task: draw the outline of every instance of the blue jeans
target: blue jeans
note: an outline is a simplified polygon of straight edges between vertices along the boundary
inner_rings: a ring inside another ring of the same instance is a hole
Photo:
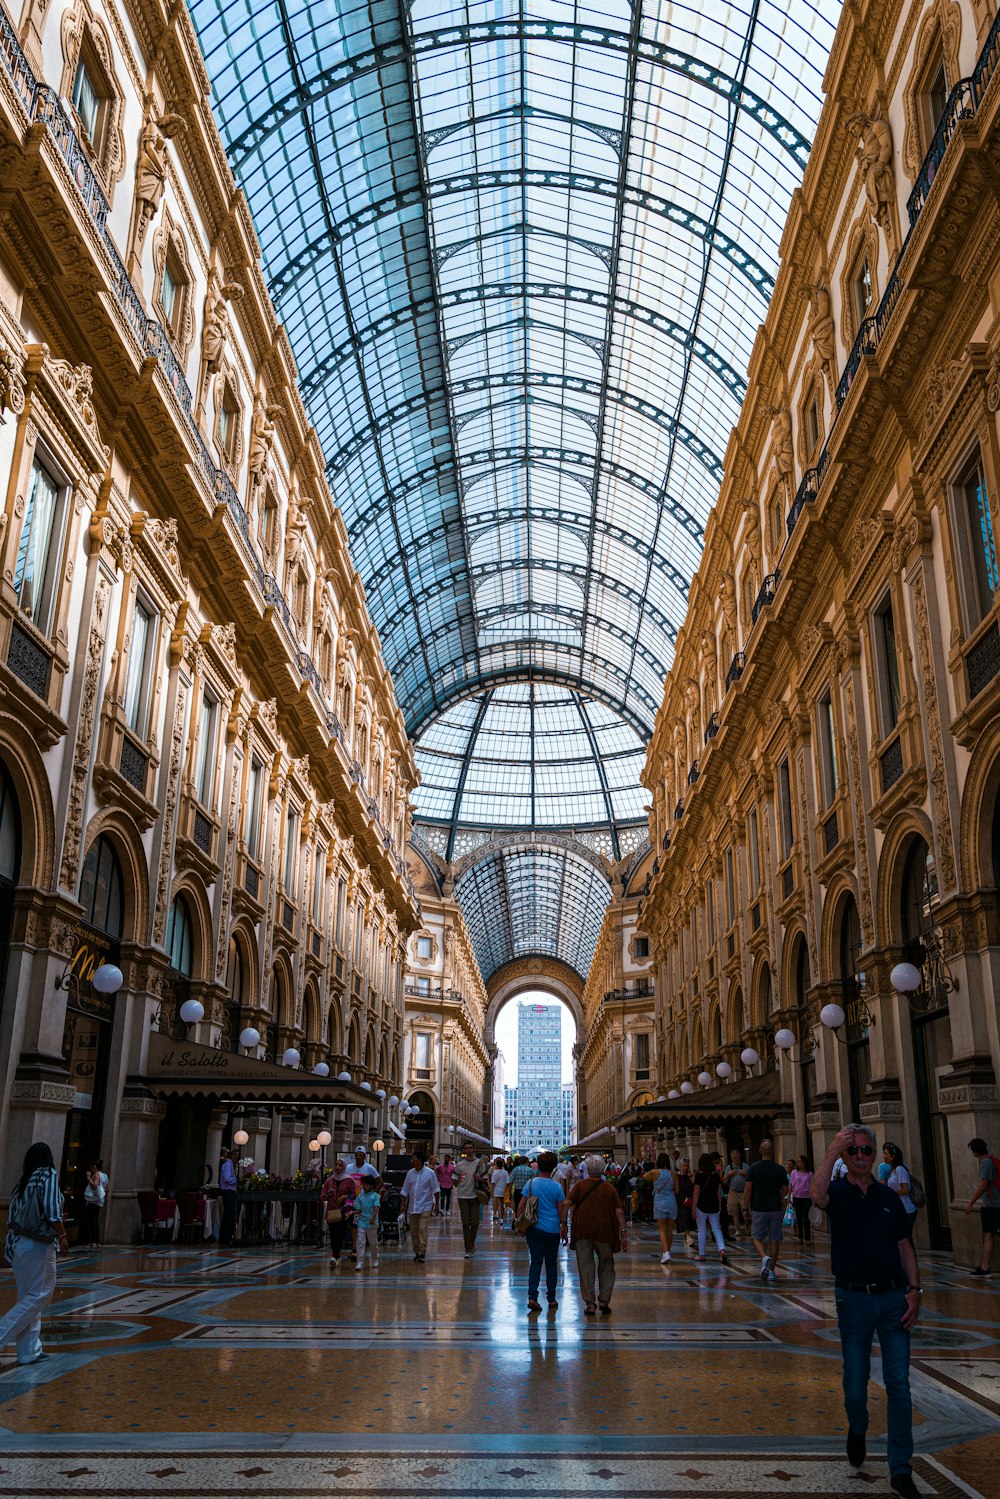
[[[843,1384],[845,1408],[850,1428],[858,1434],[865,1434],[868,1426],[867,1389],[870,1373],[872,1343],[877,1331],[881,1352],[883,1379],[886,1391],[888,1424],[887,1455],[890,1475],[909,1472],[913,1449],[911,1398],[909,1384],[910,1333],[901,1326],[900,1320],[906,1309],[906,1294],[900,1290],[873,1295],[862,1292],[846,1292],[838,1289],[835,1294],[843,1357]]]
[[[528,1294],[529,1300],[537,1300],[543,1260],[545,1265],[547,1296],[549,1302],[555,1301],[558,1275],[558,1253],[561,1235],[557,1232],[546,1232],[533,1227],[528,1229],[525,1235],[530,1255],[530,1260]]]

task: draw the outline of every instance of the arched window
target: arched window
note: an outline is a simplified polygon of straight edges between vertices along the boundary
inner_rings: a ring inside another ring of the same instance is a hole
[[[241,1015],[245,996],[245,965],[242,946],[236,937],[231,937],[229,945],[227,980],[228,996],[226,1004],[226,1034],[223,1039],[223,1043],[229,1050],[239,1053],[239,1037],[242,1027]]]
[[[917,837],[908,852],[904,869],[902,895],[902,935],[905,944],[921,943],[925,935],[934,925],[933,909],[937,902],[938,890],[934,859],[924,839]]]
[[[80,899],[83,907],[83,920],[90,926],[116,940],[121,939],[123,923],[123,883],[120,865],[112,843],[102,834],[91,847],[85,860],[81,883]]]
[[[861,1025],[854,1017],[859,998],[858,975],[860,965],[861,937],[858,908],[852,895],[846,899],[841,915],[838,954],[843,998],[842,1003],[847,1019],[846,1030],[848,1073],[851,1118],[860,1118],[860,1109],[868,1094],[871,1075],[871,1065],[867,1026]]]
[[[0,881],[16,885],[19,875],[21,834],[19,808],[15,791],[5,766],[0,761]]]
[[[187,978],[191,978],[193,958],[193,927],[189,908],[185,897],[179,894],[175,898],[170,909],[167,926],[166,943],[171,969]]]

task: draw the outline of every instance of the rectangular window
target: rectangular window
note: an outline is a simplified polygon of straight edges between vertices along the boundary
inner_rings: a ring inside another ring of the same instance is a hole
[[[725,885],[726,907],[726,923],[728,928],[733,925],[735,918],[735,894],[734,875],[733,852],[730,846],[725,852]]]
[[[165,321],[173,329],[178,300],[178,284],[168,259],[165,263],[162,274],[160,292],[160,302]]]
[[[430,937],[424,936],[418,936],[416,940],[417,958],[425,960],[431,959],[431,941]]]
[[[336,908],[335,941],[338,948],[343,952],[345,935],[346,901],[347,888],[345,879],[340,878],[337,885]]]
[[[649,938],[644,936],[635,938],[634,947],[635,960],[643,960],[648,959],[649,953]]]
[[[84,130],[92,145],[96,146],[101,98],[85,62],[82,57],[78,64],[74,81],[72,97],[73,103]]]
[[[247,851],[251,859],[258,860],[261,854],[262,801],[263,787],[263,765],[257,758],[253,758],[250,765],[246,817],[246,829],[245,838]]]
[[[426,976],[419,976],[416,980],[416,991],[418,995],[429,995],[430,991],[430,979]]]
[[[155,635],[155,614],[137,597],[134,608],[126,668],[124,711],[126,721],[133,732],[140,736],[145,735],[150,695],[152,652]]]
[[[780,826],[782,862],[790,856],[794,840],[794,824],[789,762],[787,756],[782,758],[778,768],[778,779]]]
[[[321,848],[317,848],[314,855],[312,902],[312,918],[315,925],[320,925],[322,916],[323,896],[325,877],[325,851]]]
[[[891,597],[887,595],[874,614],[875,650],[877,669],[881,737],[885,739],[892,731],[898,721],[900,709],[900,693],[898,655],[894,617]]]
[[[714,880],[710,877],[706,885],[706,915],[707,931],[709,948],[714,949],[716,940],[715,927]]]
[[[354,918],[354,951],[353,964],[355,973],[360,973],[362,960],[362,946],[364,930],[363,909],[359,906],[355,909]]]
[[[290,809],[287,814],[285,844],[282,872],[282,886],[287,893],[292,893],[294,888],[298,839],[298,816],[294,810]]]
[[[756,808],[752,808],[748,816],[748,851],[751,892],[755,892],[760,888],[761,878],[758,819]]]
[[[418,1031],[413,1038],[413,1065],[423,1072],[429,1071],[431,1063],[431,1040],[429,1031]]]
[[[965,472],[961,485],[964,502],[971,578],[970,599],[970,625],[974,626],[991,610],[1000,583],[994,530],[981,455],[977,455],[975,461]]]
[[[210,805],[214,786],[216,740],[219,710],[219,703],[207,688],[203,694],[196,752],[195,781],[195,792],[198,800],[205,806]]]
[[[228,460],[232,462],[235,458],[238,436],[239,414],[239,406],[230,383],[227,381],[224,387],[218,422],[218,436],[219,444]]]
[[[805,410],[805,427],[807,446],[810,455],[814,453],[819,444],[821,432],[819,398],[818,393],[814,387],[809,397]]]
[[[637,1077],[641,1075],[648,1076],[650,1065],[650,1035],[647,1031],[634,1035],[634,1064]]]
[[[55,609],[66,491],[37,459],[33,460],[27,505],[15,563],[14,586],[20,608],[45,635],[50,632]]]
[[[859,331],[862,323],[869,315],[873,300],[873,287],[870,262],[866,253],[859,262],[851,283],[855,321],[855,334]]]
[[[836,733],[833,710],[832,693],[828,688],[820,698],[818,706],[818,717],[820,761],[823,801],[824,807],[830,807],[839,789],[839,774],[836,745]]]

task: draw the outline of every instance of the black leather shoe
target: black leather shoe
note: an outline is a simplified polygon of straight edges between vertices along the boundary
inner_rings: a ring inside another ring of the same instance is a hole
[[[866,1460],[866,1439],[865,1434],[860,1434],[849,1429],[846,1446],[847,1459],[854,1468],[860,1468]]]
[[[920,1492],[917,1488],[911,1473],[907,1471],[892,1475],[890,1479],[890,1487],[893,1493],[900,1496],[904,1499],[920,1499]]]

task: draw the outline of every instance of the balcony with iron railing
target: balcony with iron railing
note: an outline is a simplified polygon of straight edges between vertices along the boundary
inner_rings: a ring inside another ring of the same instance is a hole
[[[95,229],[116,303],[142,354],[154,359],[186,437],[194,451],[196,466],[214,500],[224,504],[239,538],[241,552],[265,605],[277,618],[301,677],[310,683],[328,716],[325,724],[332,737],[345,744],[344,730],[329,704],[329,693],[310,655],[299,639],[295,621],[277,579],[263,567],[250,535],[249,517],[229,476],[216,466],[195,417],[192,391],[166,331],[156,318],[149,316],[107,227],[109,204],[89,158],[56,91],[37,78],[26,57],[8,13],[0,5],[0,59],[29,123],[41,123],[60,154],[82,204]],[[416,890],[407,873],[403,856],[377,810],[371,820],[379,826],[380,841],[412,901]]]

